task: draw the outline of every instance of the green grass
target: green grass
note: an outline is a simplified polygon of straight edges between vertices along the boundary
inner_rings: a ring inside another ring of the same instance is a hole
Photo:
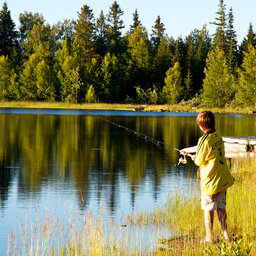
[[[3,108],[29,108],[50,109],[84,109],[111,110],[135,110],[133,109],[139,106],[140,105],[120,104],[106,104],[102,103],[88,104],[75,104],[71,103],[55,102],[49,103],[51,102],[13,102],[1,101],[0,103],[0,107]]]
[[[197,103],[195,107],[193,102],[182,102],[178,104],[168,105],[154,105],[132,104],[109,104],[105,103],[83,104],[78,104],[58,102],[22,102],[4,101],[0,101],[0,108],[41,108],[45,109],[49,108],[58,109],[86,109],[93,110],[91,109],[104,110],[128,110],[133,111],[139,107],[143,107],[144,111],[155,111],[160,112],[164,111],[175,112],[200,112],[206,109],[211,111],[215,113],[236,113],[247,114],[251,110],[255,109],[252,107],[240,107],[228,106],[224,108],[211,108],[203,106],[197,105]]]
[[[227,201],[228,227],[231,239],[230,243],[223,241],[221,237],[221,229],[216,217],[215,220],[213,233],[215,238],[218,242],[208,245],[200,244],[200,240],[204,237],[204,231],[203,212],[200,206],[200,197],[197,192],[189,196],[177,195],[170,197],[164,206],[153,209],[147,212],[139,212],[131,214],[117,225],[110,221],[106,221],[106,216],[103,209],[101,216],[93,215],[91,211],[84,212],[82,216],[72,211],[66,213],[66,219],[62,221],[48,214],[42,219],[38,217],[31,216],[31,221],[25,223],[19,222],[16,231],[10,234],[9,239],[9,251],[8,255],[56,255],[60,256],[73,255],[167,255],[232,255],[240,256],[245,255],[256,255],[256,177],[256,159],[248,159],[239,161],[237,160],[232,162],[232,172],[236,180],[234,185],[228,189]],[[165,229],[167,233],[166,237],[162,237],[159,241],[158,247],[154,247],[142,249],[141,244],[137,242],[143,237],[142,230],[148,233],[149,244],[153,244],[153,230],[159,230],[159,228]],[[191,184],[192,188],[196,184]]]

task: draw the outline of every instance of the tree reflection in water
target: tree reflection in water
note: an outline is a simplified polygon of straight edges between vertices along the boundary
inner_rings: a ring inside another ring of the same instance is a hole
[[[23,199],[28,198],[33,194],[42,193],[42,189],[55,183],[60,180],[65,188],[71,187],[75,189],[81,208],[88,206],[92,198],[96,197],[99,202],[103,197],[108,207],[114,212],[119,199],[119,194],[123,187],[127,186],[131,205],[135,208],[135,199],[138,191],[145,183],[151,181],[154,200],[156,201],[166,174],[193,176],[195,168],[191,162],[179,169],[174,167],[178,160],[179,156],[177,152],[169,148],[159,147],[152,143],[125,131],[104,121],[96,116],[80,114],[74,115],[62,114],[55,110],[52,115],[50,111],[45,114],[0,114],[0,158],[1,168],[0,195],[2,207],[7,199],[10,185],[14,179],[18,178],[18,196]],[[195,119],[196,114],[171,114],[167,116],[144,115],[135,116],[123,115],[106,116],[107,119],[148,135],[175,147],[180,148],[195,145],[198,139],[202,135],[196,124]],[[255,126],[254,117],[246,116],[216,115],[217,129],[225,136],[235,136],[255,135]]]

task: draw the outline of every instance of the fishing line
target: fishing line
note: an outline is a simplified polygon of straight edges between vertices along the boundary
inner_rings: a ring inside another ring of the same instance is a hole
[[[89,111],[86,111],[89,113],[94,116],[98,117],[98,118],[107,122],[113,125],[125,130],[134,134],[146,140],[146,141],[150,141],[158,146],[162,145],[173,149],[174,150],[179,151],[177,152],[182,152],[181,150],[175,147],[158,140],[150,136],[144,134],[122,125],[115,122],[114,122],[102,117],[103,116],[96,115],[93,113]],[[178,167],[182,162],[182,164],[186,164],[187,162],[186,155],[183,155],[179,160],[179,161],[177,165]]]

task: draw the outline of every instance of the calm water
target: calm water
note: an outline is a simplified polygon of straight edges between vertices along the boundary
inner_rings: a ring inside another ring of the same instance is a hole
[[[187,165],[176,166],[179,156],[176,150],[158,146],[105,121],[97,116],[104,116],[104,118],[148,135],[178,148],[186,147],[197,144],[198,138],[202,135],[195,122],[196,114],[186,113],[147,113],[111,111],[53,110],[0,109],[0,218],[0,255],[6,255],[8,240],[8,234],[17,226],[18,218],[25,219],[37,206],[42,216],[47,209],[55,212],[60,216],[64,215],[64,209],[71,208],[80,212],[87,210],[90,206],[96,214],[104,206],[114,220],[121,211],[126,215],[132,211],[153,209],[157,205],[163,205],[169,195],[176,193],[189,194],[191,189],[190,183],[195,179],[196,168],[189,160]],[[255,116],[240,115],[216,115],[217,128],[223,136],[256,136],[256,121]]]

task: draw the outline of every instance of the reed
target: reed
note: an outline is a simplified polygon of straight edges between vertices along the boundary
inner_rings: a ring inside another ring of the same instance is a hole
[[[138,212],[132,213],[126,217],[121,218],[115,223],[108,217],[104,210],[99,214],[94,214],[89,210],[79,214],[73,210],[66,211],[66,216],[63,220],[54,214],[47,213],[42,219],[38,214],[30,216],[25,223],[20,220],[15,231],[9,235],[9,246],[7,255],[56,255],[60,256],[73,255],[176,255],[256,255],[256,185],[256,159],[251,159],[232,162],[231,168],[236,180],[235,185],[228,189],[227,203],[228,225],[231,241],[226,243],[221,237],[221,231],[219,223],[215,222],[213,231],[216,243],[210,244],[200,244],[200,240],[204,237],[203,213],[200,207],[200,196],[195,192],[190,195],[177,194],[169,198],[164,206],[145,212]],[[191,184],[192,189],[197,184]]]

